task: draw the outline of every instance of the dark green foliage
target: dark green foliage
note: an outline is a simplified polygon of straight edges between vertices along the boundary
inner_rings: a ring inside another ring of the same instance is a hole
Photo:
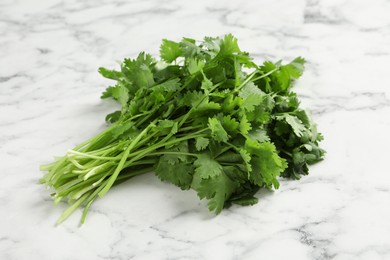
[[[300,57],[285,65],[268,61],[258,66],[247,53],[240,50],[236,38],[229,34],[221,38],[206,37],[201,43],[187,37],[179,42],[163,40],[160,50],[161,62],[143,52],[135,59],[124,59],[120,71],[99,68],[99,72],[105,77],[116,81],[115,85],[108,87],[101,98],[114,98],[121,106],[121,110],[109,114],[105,120],[113,124],[102,133],[69,151],[65,156],[41,168],[49,172],[42,178],[42,182],[54,188],[54,198],[56,202],[66,198],[72,204],[59,221],[65,220],[78,206],[85,205],[83,221],[90,205],[98,196],[102,198],[111,187],[137,175],[154,170],[158,177],[183,189],[194,189],[201,199],[207,198],[209,209],[217,214],[233,203],[241,205],[252,205],[256,203],[255,193],[261,188],[279,188],[278,176],[297,178],[308,173],[308,165],[321,160],[325,152],[317,146],[322,137],[305,111],[300,108],[296,94],[290,91],[294,81],[302,75],[305,61]]]

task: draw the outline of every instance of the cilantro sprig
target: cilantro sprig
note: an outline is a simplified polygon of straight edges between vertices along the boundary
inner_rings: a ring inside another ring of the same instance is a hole
[[[104,77],[114,80],[115,84],[107,88],[101,98],[113,98],[121,105],[121,109],[107,115],[106,119],[111,125],[103,132],[70,150],[51,164],[40,166],[47,173],[40,181],[54,190],[53,197],[55,204],[66,199],[70,205],[57,222],[62,222],[80,206],[84,206],[83,223],[91,205],[98,197],[102,198],[112,187],[138,175],[153,171],[163,181],[169,182],[185,190],[193,188],[201,199],[207,198],[209,210],[217,214],[232,204],[252,205],[257,202],[256,193],[260,188],[275,189],[279,187],[278,176],[299,179],[301,175],[308,175],[308,165],[323,159],[324,151],[317,145],[323,138],[306,112],[300,107],[297,95],[290,90],[295,81],[302,75],[305,61],[299,57],[287,64],[267,61],[260,65],[255,64],[249,54],[240,50],[236,38],[229,34],[221,38],[206,37],[201,43],[187,37],[178,42],[163,40],[160,50],[160,61],[143,52],[134,59],[124,59],[119,71],[102,68],[98,70]]]

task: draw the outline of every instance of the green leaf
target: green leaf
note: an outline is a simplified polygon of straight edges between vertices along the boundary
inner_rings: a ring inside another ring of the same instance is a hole
[[[213,102],[209,102],[209,97],[207,94],[200,92],[195,92],[188,91],[177,103],[181,106],[193,107],[193,115],[205,112],[207,113],[214,110],[220,110],[221,108],[220,104]]]
[[[201,71],[203,68],[205,64],[206,63],[202,60],[200,60],[193,58],[189,58],[188,61],[188,70],[190,74],[194,74]]]
[[[180,79],[178,78],[173,78],[175,79],[170,79],[153,87],[154,88],[160,88],[167,92],[173,92],[179,89],[180,85]]]
[[[284,66],[282,66],[282,69],[286,70],[290,77],[294,79],[297,79],[302,76],[304,69],[305,60],[301,57],[297,57],[290,63]]]
[[[206,149],[209,143],[209,139],[202,137],[198,137],[195,139],[196,141],[195,145],[197,150],[200,151]]]
[[[261,143],[263,142],[270,141],[270,137],[268,135],[266,130],[260,128],[258,129],[257,129],[249,131],[248,136],[250,139],[255,140],[256,140]]]
[[[178,102],[180,106],[197,107],[202,101],[207,99],[208,101],[208,96],[201,92],[191,91],[189,91],[185,93],[182,98],[178,100]]]
[[[231,93],[227,94],[224,94],[225,98],[222,105],[222,108],[225,112],[230,113],[231,111],[235,111],[236,109],[241,107],[243,103],[243,99],[241,97],[237,96],[234,97]]]
[[[217,118],[209,118],[208,123],[208,127],[210,128],[211,132],[211,136],[217,141],[222,142],[226,142],[228,139],[228,135],[224,128],[223,127],[220,122]]]
[[[213,58],[220,52],[220,48],[221,40],[219,37],[205,37],[203,42],[202,45],[203,47],[204,45],[207,49],[207,53],[211,56],[209,57]]]
[[[113,123],[119,120],[119,119],[122,114],[122,112],[120,111],[115,111],[115,112],[108,114],[105,119],[108,122]]]
[[[247,171],[249,177],[250,172],[252,171],[251,160],[251,156],[249,152],[244,148],[240,148],[239,151],[240,154],[245,164]]]
[[[160,158],[156,167],[155,172],[156,174],[161,180],[166,181],[178,186],[184,190],[190,188],[192,181],[194,168],[191,163],[183,162],[179,162],[179,161],[174,164],[172,164],[169,158],[165,155],[160,157]]]
[[[110,79],[116,80],[120,80],[122,77],[123,76],[121,72],[113,70],[110,70],[103,67],[100,67],[98,70],[99,73],[104,77]]]
[[[168,63],[170,63],[177,59],[178,57],[182,55],[182,52],[179,43],[165,39],[163,39],[160,48],[160,55],[161,59],[162,59]]]
[[[277,152],[276,148],[273,143],[268,142],[260,143],[247,139],[245,144],[245,148],[251,155],[251,161],[252,171],[250,175],[250,178],[253,183],[260,186],[265,185],[269,188],[273,186],[278,189],[279,183],[276,178],[280,173],[284,171],[287,166],[285,160],[280,157]]]
[[[129,99],[129,95],[128,91],[125,87],[121,86],[117,86],[114,90],[113,88],[112,94],[113,98],[114,98],[119,101],[119,103],[123,106],[121,107],[126,107]]]
[[[113,93],[112,95],[113,90],[117,87],[115,86],[111,86],[107,87],[105,91],[102,93],[101,98],[101,99],[105,99],[111,97],[112,97]]]
[[[225,115],[227,116],[223,116],[222,124],[224,129],[228,132],[231,133],[235,133],[238,129],[240,124],[239,123],[236,119],[231,117],[231,115]]]
[[[243,198],[237,199],[233,201],[231,201],[235,204],[237,204],[243,206],[250,206],[258,203],[258,199],[255,197],[245,197]]]
[[[221,109],[220,104],[213,102],[209,102],[209,100],[207,97],[206,99],[202,99],[204,100],[199,104],[196,106],[194,111],[196,112],[203,113],[203,112],[207,114],[213,111],[217,111]],[[194,114],[195,115],[197,113],[194,113]]]
[[[196,41],[193,39],[184,37],[180,43],[179,44],[182,54],[187,58],[191,58],[197,56],[200,52],[200,47],[196,45]]]
[[[130,83],[128,87],[132,95],[140,88],[153,86],[155,83],[152,71],[153,66],[154,68],[155,61],[151,55],[141,52],[135,60],[127,59],[126,58],[122,64],[122,72],[126,79]]]
[[[233,53],[237,53],[241,52],[238,45],[238,40],[231,34],[226,34],[220,44],[220,50],[218,54],[219,56],[223,56],[232,55]]]
[[[176,134],[178,130],[178,122],[172,120],[164,119],[165,120],[160,120],[158,121],[158,125],[159,129],[158,130],[162,132]]]
[[[262,97],[266,94],[260,89],[252,82],[249,82],[243,86],[240,90],[238,95],[244,99],[246,99],[252,96]]]
[[[210,91],[211,91],[213,87],[213,84],[205,75],[201,85],[201,89],[203,89],[205,93],[210,93]]]
[[[249,112],[255,110],[255,107],[262,105],[263,101],[264,101],[265,93],[261,91],[258,87],[255,86],[253,82],[248,82],[240,91],[239,96],[243,98],[244,100],[243,105],[242,103],[242,108]]]
[[[105,92],[104,91],[101,97],[103,99],[111,97],[118,101],[121,105],[123,107],[127,107],[127,104],[129,100],[129,94],[128,89],[123,86],[118,84],[119,85],[108,87]]]
[[[238,188],[239,184],[233,181],[223,172],[219,174],[214,176],[207,179],[203,179],[199,177],[199,174],[195,173],[194,178],[193,186],[192,187],[196,190],[198,195],[201,199],[205,198],[209,200],[208,205],[209,210],[214,211],[217,215],[221,212],[225,205],[225,201],[227,201],[232,193]]]
[[[185,154],[189,152],[188,143],[187,141],[183,141],[171,147],[167,148],[166,147],[166,152],[171,152],[174,154],[165,154],[164,157],[166,161],[173,165],[176,164],[178,164],[180,162],[190,162],[191,160],[187,154]]]
[[[236,163],[238,164],[242,162],[242,158],[240,154],[239,154],[235,151],[226,151],[216,157],[216,159],[219,163],[223,164],[224,163]]]
[[[261,68],[265,73],[269,72],[275,69],[278,69],[268,77],[270,80],[266,88],[272,88],[267,91],[287,91],[291,86],[291,79],[295,79],[299,78],[302,74],[304,69],[304,62],[305,64],[304,58],[298,57],[290,63],[286,65],[281,65],[281,62],[273,63],[269,61],[265,62]]]
[[[246,114],[242,115],[241,121],[239,123],[239,129],[241,133],[245,135],[249,133],[249,132],[252,128],[251,124],[250,123],[247,119],[246,115],[244,115]]]
[[[302,137],[304,132],[306,128],[303,124],[301,120],[297,117],[289,114],[287,113],[282,114],[284,115],[280,115],[276,116],[276,119],[279,120],[285,120],[286,123],[290,125],[295,135],[299,137]]]
[[[126,138],[130,139],[136,137],[140,132],[139,130],[135,128],[135,127],[132,123],[128,123],[123,125],[119,125],[117,124],[111,131],[111,132],[114,138],[119,138],[123,139]]]
[[[206,154],[199,154],[197,159],[194,162],[194,166],[196,167],[195,172],[200,178],[205,179],[216,176],[222,173],[222,167],[217,161],[210,157],[210,155]]]

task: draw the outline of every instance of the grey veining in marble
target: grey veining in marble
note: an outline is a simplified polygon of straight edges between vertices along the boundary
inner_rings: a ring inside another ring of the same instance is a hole
[[[0,0],[0,259],[209,259],[214,260],[259,259],[306,259],[367,260],[390,259],[390,175],[388,163],[390,139],[390,1],[382,0],[320,0],[178,1],[123,1]],[[135,55],[144,50],[156,55],[162,38],[179,39],[183,36],[198,38],[221,35],[231,32],[238,38],[243,49],[254,54],[257,60],[290,60],[299,54],[308,60],[307,68],[296,89],[305,107],[309,107],[325,138],[323,146],[328,152],[325,160],[311,168],[311,174],[298,181],[281,180],[281,189],[274,192],[263,191],[258,194],[260,203],[251,207],[233,207],[214,217],[192,191],[184,192],[174,186],[161,182],[151,174],[138,177],[112,190],[104,199],[95,203],[84,226],[78,227],[79,211],[65,223],[57,227],[53,224],[66,205],[54,206],[45,189],[36,183],[41,175],[37,167],[105,128],[104,117],[116,104],[99,100],[100,94],[110,82],[97,74],[98,66],[115,67],[122,58]]]

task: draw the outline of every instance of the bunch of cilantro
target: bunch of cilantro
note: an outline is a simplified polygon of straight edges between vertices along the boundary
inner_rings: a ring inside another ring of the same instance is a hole
[[[54,189],[53,198],[56,203],[65,199],[71,204],[60,218],[60,223],[80,206],[84,206],[83,222],[92,203],[99,197],[103,197],[112,186],[119,184],[135,176],[153,171],[163,181],[169,182],[185,190],[194,189],[200,198],[208,199],[208,208],[217,214],[232,204],[247,205],[255,204],[258,199],[254,196],[260,188],[275,189],[279,187],[278,176],[296,179],[308,173],[308,166],[322,159],[324,152],[318,145],[322,137],[305,111],[300,108],[296,94],[290,90],[295,80],[301,76],[304,68],[304,60],[300,57],[285,65],[280,62],[274,63],[267,61],[260,65],[255,64],[249,54],[240,50],[236,38],[229,34],[221,38],[206,37],[201,43],[187,37],[178,42],[163,40],[160,50],[161,60],[157,60],[150,55],[143,52],[134,59],[124,59],[120,71],[99,68],[99,72],[105,77],[114,80],[116,84],[107,88],[101,98],[113,98],[120,103],[121,109],[110,114],[105,118],[111,125],[103,132],[72,149],[52,163],[40,167],[47,172],[40,181]]]

